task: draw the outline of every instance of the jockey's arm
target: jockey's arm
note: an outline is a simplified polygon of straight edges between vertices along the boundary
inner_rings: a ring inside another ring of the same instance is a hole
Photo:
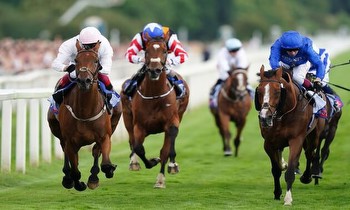
[[[74,37],[70,39],[69,39],[62,43],[58,50],[58,52],[57,56],[54,60],[51,65],[51,68],[59,72],[62,72],[66,70],[69,65],[73,63],[74,65],[74,59],[77,52],[76,53],[75,41],[76,43],[76,38]]]
[[[183,63],[187,61],[188,57],[188,55],[181,43],[178,39],[176,34],[172,34],[169,39],[168,44],[169,51],[174,53],[173,56],[168,56],[167,63],[172,66],[175,66]]]
[[[272,69],[276,69],[280,67],[279,61],[280,61],[281,54],[280,50],[281,50],[280,42],[279,44],[278,39],[271,47],[270,51],[269,62]]]
[[[143,62],[144,62],[144,58],[142,58],[137,54],[143,49],[143,45],[141,35],[140,33],[137,33],[134,37],[130,43],[126,53],[125,56],[126,59],[131,63],[137,64]]]
[[[101,43],[101,44],[100,48],[98,52],[100,60],[100,65],[101,63],[102,68],[100,71],[100,73],[109,75],[108,74],[110,73],[112,67],[113,49],[110,44],[108,40],[105,37],[104,39]]]
[[[316,71],[316,77],[320,79],[320,80],[324,80],[323,79],[325,75],[325,69],[324,65],[321,60],[317,53],[311,48],[310,47],[307,51],[307,52],[309,59],[310,63],[315,67]]]

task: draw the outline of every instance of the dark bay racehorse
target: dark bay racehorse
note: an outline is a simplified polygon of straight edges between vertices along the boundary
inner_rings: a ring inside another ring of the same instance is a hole
[[[229,72],[229,76],[223,85],[218,95],[218,107],[211,107],[210,109],[215,119],[216,124],[218,128],[222,139],[224,155],[228,156],[232,155],[232,152],[230,144],[231,137],[230,126],[230,122],[234,122],[236,127],[236,135],[233,141],[235,148],[235,156],[237,157],[238,153],[238,149],[241,142],[241,135],[246,122],[246,118],[251,108],[251,99],[249,94],[247,90],[248,79],[247,74],[247,69],[233,69]]]
[[[271,161],[271,170],[274,181],[274,198],[279,200],[282,193],[280,178],[283,169],[285,170],[282,160],[282,152],[285,147],[289,147],[289,152],[288,165],[285,174],[285,179],[287,186],[286,194],[284,200],[285,205],[292,205],[292,185],[295,179],[295,170],[298,164],[301,152],[304,147],[307,162],[305,171],[300,179],[302,183],[307,183],[311,182],[311,163],[313,159],[314,151],[318,145],[318,141],[325,124],[325,120],[320,118],[313,118],[312,106],[303,95],[301,90],[294,84],[289,73],[284,72],[282,68],[275,71],[264,71],[264,65],[260,70],[260,82],[257,88],[255,98],[255,104],[256,108],[259,112],[259,123],[261,134],[264,139],[264,148]]]
[[[175,148],[175,141],[179,131],[180,122],[187,107],[189,99],[189,88],[185,81],[183,81],[186,89],[185,97],[176,100],[176,95],[174,87],[167,78],[166,72],[167,48],[165,41],[161,40],[153,40],[148,43],[145,50],[145,76],[143,80],[139,85],[134,96],[130,98],[122,92],[121,95],[123,106],[123,117],[125,125],[129,135],[129,142],[131,150],[130,161],[130,170],[139,170],[140,166],[137,159],[137,155],[141,158],[146,168],[150,169],[155,166],[160,162],[161,164],[160,172],[157,177],[154,188],[165,188],[165,166],[169,158],[168,173],[176,174],[179,170],[178,165],[175,160],[176,155]],[[160,157],[147,159],[145,153],[145,149],[143,145],[146,137],[151,134],[163,133],[165,134],[163,146],[160,151]],[[181,76],[177,74],[178,78],[183,80]]]
[[[319,141],[319,144],[317,148],[312,166],[312,176],[315,180],[315,185],[319,184],[318,180],[322,178],[322,174],[324,170],[323,166],[325,162],[328,158],[330,153],[330,146],[333,141],[334,140],[338,125],[340,119],[342,114],[342,109],[338,112],[334,113],[334,115],[333,116],[329,116],[332,111],[332,105],[331,105],[329,100],[327,100],[327,105],[328,109],[327,110],[329,118],[326,121],[325,127],[321,134]]]
[[[63,170],[64,174],[62,184],[65,188],[69,189],[73,187],[78,191],[82,191],[86,189],[86,184],[80,181],[81,177],[81,173],[78,168],[78,152],[82,146],[89,145],[95,143],[92,150],[92,155],[94,159],[87,185],[90,189],[94,189],[98,186],[99,182],[98,174],[100,170],[98,163],[99,157],[102,155],[101,169],[107,178],[112,178],[116,166],[111,163],[109,156],[111,149],[111,136],[115,129],[119,121],[121,114],[121,102],[113,110],[113,114],[109,115],[106,110],[103,97],[99,90],[97,79],[98,75],[99,60],[97,52],[101,43],[97,43],[95,47],[89,50],[82,49],[77,39],[76,45],[78,52],[76,59],[76,76],[77,74],[76,84],[72,89],[64,98],[60,106],[57,118],[49,109],[48,114],[48,120],[51,131],[59,140],[64,153],[64,165]]]

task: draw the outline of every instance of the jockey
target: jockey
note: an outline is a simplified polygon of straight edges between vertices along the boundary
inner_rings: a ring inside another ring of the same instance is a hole
[[[242,48],[242,44],[240,40],[235,38],[231,38],[225,41],[225,45],[219,52],[217,58],[217,63],[216,67],[219,72],[219,78],[212,88],[210,92],[210,102],[209,100],[210,107],[217,107],[217,96],[220,89],[222,85],[229,76],[228,71],[233,68],[240,68],[245,69],[249,67],[249,64],[245,50]],[[254,91],[249,84],[247,87],[248,91],[253,98]]]
[[[329,80],[329,75],[331,63],[329,53],[326,49],[322,48],[319,48],[319,51],[317,52],[321,58],[322,61],[325,67],[325,75],[322,81],[321,80],[322,89],[328,96],[331,95],[331,101],[335,102],[333,104],[333,105],[336,112],[341,111],[339,110],[343,107],[343,103],[340,98],[333,90],[328,84]],[[316,68],[313,66],[312,65],[308,72],[309,73],[313,75],[316,75]]]
[[[176,75],[170,67],[176,66],[183,63],[188,59],[188,55],[181,43],[178,39],[177,34],[172,31],[169,27],[163,27],[157,23],[149,23],[144,27],[142,31],[136,34],[130,43],[125,56],[127,60],[131,63],[137,64],[141,63],[144,64],[145,60],[143,56],[141,58],[138,54],[140,51],[145,50],[146,43],[151,40],[147,40],[146,33],[152,39],[162,38],[166,41],[168,49],[169,54],[167,58],[166,66],[167,68],[166,73],[169,80],[175,87],[177,98],[182,98],[185,92],[184,89],[183,81],[179,80]],[[137,85],[137,82],[140,82],[143,78],[143,73],[139,71],[139,72],[132,76],[130,81],[124,89],[125,94],[131,97]]]
[[[58,105],[62,102],[64,93],[64,89],[76,79],[75,66],[75,58],[77,54],[76,44],[76,40],[78,40],[83,48],[87,50],[93,48],[97,42],[101,42],[98,52],[98,56],[100,60],[100,69],[98,74],[98,78],[105,86],[107,90],[106,93],[107,100],[111,103],[107,104],[107,105],[110,110],[115,104],[116,106],[116,101],[119,101],[119,95],[115,92],[108,76],[109,72],[111,71],[112,63],[113,50],[107,38],[103,36],[97,28],[93,27],[87,27],[82,29],[79,35],[77,35],[63,42],[59,48],[57,56],[53,62],[51,67],[55,70],[61,72],[69,72],[61,78],[55,93],[53,95],[54,100]]]
[[[302,86],[307,90],[313,90],[314,87],[317,90],[321,89],[321,82],[324,78],[325,74],[325,69],[324,65],[319,56],[316,52],[319,52],[318,48],[314,45],[311,39],[302,35],[296,31],[288,31],[283,33],[281,37],[276,40],[271,47],[270,52],[269,62],[272,69],[276,69],[281,66],[286,69],[292,69],[293,73],[293,79],[298,85]],[[311,94],[315,101],[315,105],[314,112],[317,117],[323,118],[327,118],[327,111],[325,107],[326,103],[318,94]],[[313,85],[307,78],[306,80],[306,75],[311,67],[312,65],[316,71],[316,78]]]

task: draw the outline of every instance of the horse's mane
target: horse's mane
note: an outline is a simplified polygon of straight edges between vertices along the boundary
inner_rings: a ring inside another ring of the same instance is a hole
[[[282,78],[288,83],[290,83],[291,79],[291,76],[289,72],[287,71],[289,70],[283,69],[282,68],[283,73],[282,71]],[[266,71],[264,72],[264,76],[267,78],[271,78],[276,75],[277,70],[276,72],[276,70],[271,70],[273,69]]]

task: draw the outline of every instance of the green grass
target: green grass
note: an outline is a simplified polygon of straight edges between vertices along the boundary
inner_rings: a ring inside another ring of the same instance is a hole
[[[257,114],[253,107],[249,114],[247,124],[243,133],[244,138],[237,158],[223,156],[222,145],[218,132],[207,105],[187,111],[180,128],[180,133],[176,141],[177,161],[180,166],[180,173],[173,175],[166,174],[166,189],[152,189],[159,171],[159,166],[149,170],[142,165],[142,170],[138,172],[132,172],[128,170],[129,156],[129,147],[127,142],[113,144],[111,155],[112,162],[118,165],[115,175],[112,179],[107,179],[100,173],[100,187],[94,190],[88,189],[82,192],[64,189],[61,184],[62,176],[62,160],[55,160],[50,164],[42,164],[37,168],[28,168],[25,175],[15,172],[0,174],[0,209],[132,209],[279,209],[283,208],[283,196],[281,201],[273,201],[273,180],[270,171],[270,162],[263,149],[263,142],[258,125]],[[343,107],[343,115],[339,124],[337,135],[331,147],[331,154],[325,165],[324,177],[316,187],[313,183],[307,185],[300,183],[298,174],[293,186],[293,209],[350,209],[350,143],[348,139],[350,124],[350,116],[349,105]],[[162,135],[154,135],[148,137],[145,143],[147,157],[157,157],[162,144]],[[82,173],[82,180],[86,181],[93,161],[88,148],[83,148],[80,152],[80,169]],[[344,86],[348,86],[347,66],[334,68],[331,75],[331,82]],[[350,97],[348,92],[334,88],[340,95],[345,103],[349,101]],[[348,60],[350,52],[335,59],[333,63],[340,63]],[[283,174],[281,180],[284,196],[286,187]],[[301,170],[305,167],[304,155],[301,159]],[[286,159],[288,152],[287,148],[284,154]]]

